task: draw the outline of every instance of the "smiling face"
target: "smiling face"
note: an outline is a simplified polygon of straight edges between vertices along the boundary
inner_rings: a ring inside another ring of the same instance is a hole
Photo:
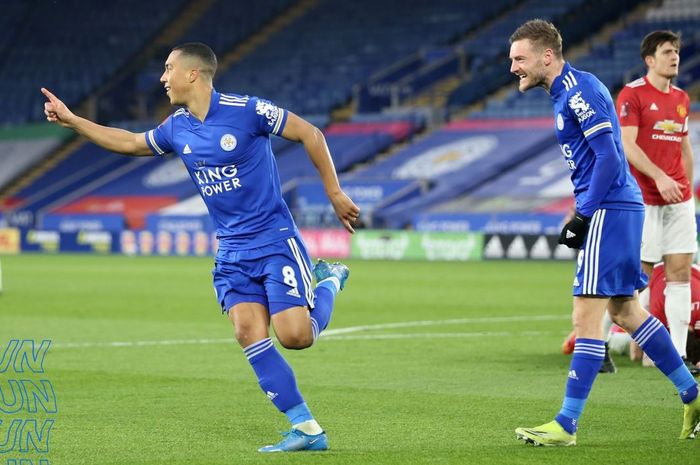
[[[548,50],[539,50],[535,47],[530,39],[523,39],[512,42],[510,50],[510,56],[511,63],[510,72],[519,77],[519,88],[520,92],[524,92],[535,87],[543,87],[548,90],[549,85],[547,79],[547,69],[546,64],[548,60]]]
[[[680,63],[679,49],[678,45],[669,41],[661,44],[657,47],[653,55],[651,55],[644,58],[650,72],[667,79],[671,79],[677,76],[679,72],[679,61]]]
[[[193,69],[189,60],[185,57],[181,56],[182,54],[178,49],[170,53],[165,63],[165,69],[160,79],[163,84],[172,105],[186,105],[192,82],[192,74],[197,69]]]

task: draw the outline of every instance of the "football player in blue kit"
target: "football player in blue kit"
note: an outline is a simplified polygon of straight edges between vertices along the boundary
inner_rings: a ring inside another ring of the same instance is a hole
[[[700,431],[700,403],[697,384],[673,345],[668,332],[658,320],[646,312],[639,304],[636,290],[645,287],[647,280],[640,267],[641,236],[644,217],[644,208],[640,190],[630,172],[621,143],[621,132],[613,101],[607,88],[592,74],[575,69],[563,59],[561,35],[554,25],[536,18],[521,25],[510,38],[511,72],[519,77],[519,90],[523,92],[540,86],[550,94],[554,108],[555,130],[565,161],[570,169],[576,203],[576,214],[563,228],[558,242],[580,250],[573,288],[573,321],[576,339],[562,408],[553,421],[534,428],[516,428],[517,438],[536,445],[564,446],[575,445],[578,421],[596,376],[603,362],[605,352],[601,321],[606,308],[615,323],[627,331],[675,386],[684,405],[684,420],[680,439],[693,439]]]
[[[320,130],[294,114],[261,98],[217,92],[212,85],[217,66],[216,56],[206,44],[189,43],[174,48],[167,58],[161,79],[171,104],[182,106],[155,129],[141,134],[99,125],[74,114],[46,88],[41,90],[48,99],[44,109],[48,120],[70,128],[108,150],[134,156],[159,155],[174,152],[181,158],[204,201],[216,226],[219,245],[212,277],[218,301],[235,328],[235,335],[255,373],[263,392],[290,421],[291,428],[279,443],[258,449],[264,452],[328,449],[327,436],[312,415],[298,388],[293,371],[274,345],[269,334],[270,322],[281,345],[291,350],[310,347],[330,321],[336,295],[344,286],[349,274],[346,265],[321,261],[313,269],[318,285],[313,289],[311,263],[291,214],[282,197],[278,172],[270,143],[270,133],[302,143],[319,173],[330,201],[341,223],[351,234],[360,210],[342,190],[324,137]]]

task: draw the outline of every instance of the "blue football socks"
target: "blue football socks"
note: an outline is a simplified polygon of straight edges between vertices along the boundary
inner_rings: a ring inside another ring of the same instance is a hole
[[[594,381],[603,363],[605,352],[604,340],[577,338],[570,366],[563,404],[561,409],[555,420],[570,434],[576,434],[578,420],[583,411],[588,396]]]
[[[287,417],[292,425],[296,425],[313,419],[313,417],[306,403],[302,401],[302,403],[295,406],[283,412]]]
[[[673,344],[669,333],[659,320],[651,315],[631,336],[641,348],[652,360],[660,371],[672,381],[678,391],[683,403],[691,403],[698,395],[698,388],[695,380],[688,370]]]
[[[304,403],[302,396],[297,386],[295,376],[290,366],[275,347],[271,339],[267,338],[245,347],[243,351],[257,376],[260,387],[266,395],[281,412],[285,412],[294,407]]]
[[[332,315],[335,297],[339,289],[329,280],[320,283],[316,288],[314,292],[315,296],[315,305],[311,313],[311,317],[313,340],[315,341],[323,330],[328,326]]]

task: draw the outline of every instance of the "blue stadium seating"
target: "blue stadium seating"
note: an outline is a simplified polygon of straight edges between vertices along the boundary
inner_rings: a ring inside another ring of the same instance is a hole
[[[533,16],[554,19],[564,32],[567,45],[581,39],[635,1],[629,0],[575,0],[555,4],[546,0],[496,0],[483,5],[474,0],[446,0],[424,1],[374,0],[370,16],[365,2],[319,1],[302,16],[273,34],[249,55],[218,77],[217,88],[267,97],[297,113],[312,115],[316,125],[326,127],[330,109],[347,101],[357,84],[403,84],[408,96],[451,74],[459,74],[465,64],[472,76],[449,100],[456,106],[485,99],[485,94],[515,80],[508,74],[507,37],[518,24]],[[326,128],[327,139],[343,182],[390,182],[407,179],[413,190],[401,203],[377,204],[376,219],[383,224],[402,228],[421,212],[547,207],[550,198],[545,186],[532,184],[532,171],[549,184],[562,170],[547,171],[559,157],[549,126],[542,130],[508,128],[508,123],[494,121],[491,128],[458,121],[413,142],[409,137],[425,125],[425,112],[402,114],[357,114],[344,130],[333,124]],[[43,118],[39,85],[51,86],[68,104],[78,103],[109,78],[167,25],[185,3],[160,0],[143,5],[130,0],[100,8],[80,8],[79,0],[61,2],[6,0],[0,23],[0,83],[0,95],[7,109],[0,124]],[[186,176],[174,184],[146,185],[145,178],[167,177],[176,164],[161,160],[137,160],[111,155],[91,145],[86,145],[16,195],[30,211],[38,212],[94,196],[116,197],[134,194],[184,199],[196,193]],[[612,89],[643,72],[638,54],[639,39],[651,29],[668,28],[683,31],[684,43],[680,84],[696,82],[700,74],[700,34],[694,14],[653,14],[648,19],[627,25],[609,44],[595,44],[587,55],[575,59],[574,66],[594,72]],[[262,0],[254,5],[238,0],[214,0],[206,12],[180,35],[176,42],[201,41],[211,44],[220,57],[284,12],[295,0]],[[101,111],[117,117],[128,117],[129,112],[109,111],[133,107],[135,101],[123,97],[137,93],[152,105],[165,101],[158,81],[164,57],[160,50],[148,66],[113,87],[114,99],[100,99]],[[545,92],[535,91],[522,95],[512,88],[503,100],[489,99],[485,109],[470,117],[497,119],[551,116],[551,104]],[[272,142],[282,180],[290,192],[300,179],[317,175],[301,146],[273,136]],[[466,138],[480,138],[482,147],[496,140],[496,147],[487,158],[460,164],[459,159],[477,149],[458,145]],[[77,29],[53,33],[50,25],[71,13]],[[392,121],[411,122],[408,133],[402,136],[378,128]],[[376,156],[406,138],[410,143],[392,156],[376,161]],[[426,153],[436,153],[452,143],[457,144],[426,162]],[[440,165],[458,164],[453,170],[438,173]],[[685,5],[686,11],[696,11],[683,0],[667,0]],[[360,130],[362,125],[376,123],[376,130]],[[580,13],[601,10],[600,18]],[[464,61],[453,61],[460,53]]]
[[[260,0],[253,2],[242,0],[215,0],[207,11],[183,33],[172,46],[188,42],[203,42],[210,46],[217,55],[221,59],[238,45],[257,32],[274,18],[282,13],[295,1],[291,0]],[[124,93],[138,96],[149,113],[153,113],[158,106],[167,100],[159,81],[169,49],[159,51],[132,79],[126,88],[110,96],[111,99],[123,98]],[[236,89],[228,89],[219,86],[218,77],[214,84],[223,91],[239,91]],[[103,116],[106,120],[113,119],[108,114]]]
[[[3,0],[2,24],[8,29],[0,29],[0,99],[3,103],[3,111],[0,115],[0,124],[19,123],[43,119],[43,97],[38,90],[42,86],[52,88],[69,106],[78,103],[137,53],[151,36],[165,25],[185,2],[181,0],[172,1],[158,0],[143,2],[136,0],[123,0],[119,2],[101,2],[88,9],[83,0],[64,0],[60,2],[45,0],[29,2],[21,0]]]
[[[37,216],[59,209],[71,214],[104,213],[110,202],[118,203],[120,198],[142,198],[144,205],[150,199],[158,202],[158,208],[197,195],[197,190],[179,159],[147,158],[134,158],[114,155],[90,143],[86,143],[78,150],[36,179],[13,197],[21,210],[30,212]],[[327,140],[338,171],[342,172],[355,164],[372,158],[391,145],[410,136],[417,127],[410,121],[350,123],[331,125],[327,130]],[[308,157],[302,145],[275,137],[271,140],[276,151],[280,178],[285,183],[299,177],[311,177],[318,179],[317,172]],[[122,201],[119,209],[128,215],[135,201]],[[143,127],[137,125],[133,130],[142,131]]]
[[[429,86],[450,75],[459,74],[465,66],[465,61],[472,59],[472,54],[463,47],[438,42],[438,47],[425,44],[414,53],[382,69],[373,75],[357,89],[358,105],[359,110],[365,112],[376,111],[393,103],[392,99],[398,98],[403,99],[416,95]],[[478,29],[481,24],[511,8],[518,2],[514,0],[496,0],[486,3],[476,0],[462,1],[463,10],[478,11],[478,13],[463,18],[462,34]]]
[[[332,108],[347,101],[351,96],[353,86],[375,72],[427,45],[446,43],[467,30],[477,16],[461,2],[450,0],[436,0],[429,2],[418,0],[377,0],[372,2],[370,14],[366,3],[341,0],[329,0],[319,3],[307,14],[293,22],[220,77],[218,86],[223,89],[267,97],[297,113],[326,113]]]
[[[433,187],[420,198],[375,211],[375,223],[390,227],[402,227],[411,223],[413,216],[421,211],[465,193],[471,192],[490,179],[519,164],[553,144],[554,138],[549,119],[521,126],[513,121],[502,121],[487,125],[456,121],[401,150],[385,160],[348,174],[345,179],[381,178],[402,179],[424,179]]]
[[[509,73],[510,62],[507,57],[509,44],[507,39],[522,22],[537,16],[531,13],[538,11],[540,17],[552,20],[560,29],[564,38],[565,48],[586,38],[592,30],[597,30],[607,22],[614,20],[622,15],[637,3],[635,0],[598,0],[563,2],[556,4],[543,0],[529,0],[490,27],[469,43],[477,48],[482,55],[471,64],[472,74],[465,82],[452,92],[448,99],[448,106],[454,110],[475,103],[511,82],[515,80]],[[509,116],[528,116],[529,112],[515,113]]]
[[[21,208],[35,213],[40,210],[80,191],[93,182],[119,169],[133,161],[127,157],[114,155],[90,143],[86,143],[54,167],[35,179],[27,186],[13,196],[21,202]]]
[[[633,23],[616,33],[608,44],[594,46],[589,53],[572,61],[574,67],[593,73],[613,92],[621,88],[624,84],[645,74],[646,69],[639,55],[640,40],[648,33],[655,30],[668,29],[682,33],[684,45],[681,50],[681,63],[680,74],[677,81],[681,88],[700,79],[700,30],[698,26],[699,18],[664,19],[644,20]],[[545,92],[533,91],[522,95],[514,87],[503,100],[490,99],[483,110],[471,113],[471,118],[533,117],[551,115],[551,104]]]

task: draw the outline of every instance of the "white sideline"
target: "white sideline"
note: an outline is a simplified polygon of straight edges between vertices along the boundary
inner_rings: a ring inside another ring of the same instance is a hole
[[[547,334],[547,332],[535,331],[519,331],[515,332],[503,331],[491,331],[440,333],[388,333],[357,335],[351,334],[364,331],[446,325],[457,325],[479,323],[497,323],[527,321],[552,321],[570,319],[570,315],[530,315],[528,316],[494,317],[486,317],[455,319],[413,321],[354,326],[327,330],[320,335],[325,340],[357,340],[390,339],[425,338],[495,337],[520,335],[522,336]],[[50,347],[60,349],[83,348],[120,347],[133,347],[185,345],[226,344],[236,343],[235,339],[231,338],[193,339],[187,339],[135,341],[93,342],[65,343],[53,343]]]

